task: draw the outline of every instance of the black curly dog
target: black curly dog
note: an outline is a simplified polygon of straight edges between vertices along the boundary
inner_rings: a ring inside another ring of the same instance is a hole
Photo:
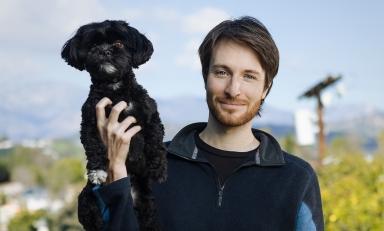
[[[134,206],[141,230],[160,230],[157,220],[154,199],[152,195],[151,186],[153,182],[163,182],[166,178],[166,151],[163,145],[164,128],[161,122],[155,101],[149,96],[144,88],[137,83],[132,69],[146,62],[151,57],[153,50],[151,42],[142,34],[123,21],[108,20],[98,23],[91,23],[80,27],[72,38],[64,44],[61,55],[68,64],[80,70],[85,70],[89,72],[92,82],[87,100],[82,107],[81,139],[87,158],[88,183],[78,197],[78,216],[80,222],[86,230],[101,230],[103,225],[101,215],[94,196],[91,189],[96,185],[101,184],[106,181],[108,161],[106,148],[99,135],[96,122],[96,104],[104,97],[110,98],[114,104],[124,100],[129,106],[119,115],[119,122],[131,114],[143,129],[132,138],[128,158],[126,164],[131,180],[132,188],[135,193],[134,200]],[[105,110],[107,117],[111,110],[111,106]]]

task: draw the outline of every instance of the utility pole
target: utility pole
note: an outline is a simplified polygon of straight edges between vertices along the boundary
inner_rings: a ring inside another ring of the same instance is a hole
[[[343,77],[340,76],[336,77],[331,76],[327,76],[324,80],[315,85],[300,96],[299,99],[304,98],[308,98],[315,97],[317,101],[317,113],[318,121],[317,119],[319,131],[318,136],[318,157],[317,162],[318,166],[321,166],[323,158],[324,158],[326,149],[324,126],[323,114],[324,105],[321,99],[321,94],[323,90],[332,85]]]

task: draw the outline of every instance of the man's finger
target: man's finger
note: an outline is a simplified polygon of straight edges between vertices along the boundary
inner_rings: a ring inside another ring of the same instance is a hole
[[[113,107],[112,108],[111,112],[108,119],[110,121],[108,122],[114,123],[118,121],[118,117],[119,117],[121,111],[125,109],[127,107],[127,103],[125,101],[121,101],[118,103]]]
[[[112,102],[109,98],[105,97],[104,96],[96,105],[96,116],[97,120],[105,121],[106,118],[105,113],[105,107],[112,104]]]
[[[136,134],[142,129],[141,126],[137,125],[135,126],[134,126],[126,131],[122,137],[122,140],[125,144],[129,144],[131,140],[132,137]]]
[[[120,124],[119,128],[117,129],[116,134],[121,134],[125,132],[128,128],[128,127],[132,125],[132,124],[137,122],[135,118],[136,117],[130,116],[129,116],[123,120]]]

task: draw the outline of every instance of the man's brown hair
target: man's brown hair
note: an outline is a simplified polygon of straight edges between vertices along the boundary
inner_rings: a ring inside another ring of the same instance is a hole
[[[220,40],[225,39],[239,43],[244,44],[252,49],[257,55],[266,74],[264,90],[268,89],[268,93],[273,83],[273,78],[277,75],[279,64],[279,53],[276,45],[266,27],[258,20],[249,16],[245,16],[238,19],[230,20],[225,20],[213,28],[207,35],[199,48],[199,54],[202,67],[202,72],[205,83],[206,83],[209,70],[212,53],[215,46]]]

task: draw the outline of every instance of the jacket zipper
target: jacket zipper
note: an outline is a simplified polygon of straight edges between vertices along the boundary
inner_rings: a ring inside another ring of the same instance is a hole
[[[223,183],[223,185],[220,184],[220,180],[217,174],[216,168],[211,164],[208,162],[213,168],[215,170],[216,176],[218,187],[218,196],[217,205],[219,208],[223,205],[222,204],[224,193],[224,191],[225,185],[231,176],[237,171],[241,168],[250,164],[248,162],[244,163],[235,169],[233,171]]]
[[[206,161],[200,161],[193,159],[192,159],[182,156],[175,154],[178,156],[184,159],[195,162],[206,163],[211,166],[214,170],[216,176],[215,179],[217,181],[218,191],[217,206],[220,207],[221,207],[222,203],[224,190],[225,184],[227,180],[225,181],[224,181],[223,185],[220,184],[220,180],[217,174],[217,170],[216,170],[215,166],[213,166],[210,162]]]
[[[224,191],[225,185],[228,180],[236,171],[245,166],[248,166],[249,164],[250,163],[246,162],[241,165],[235,169],[223,183],[223,185],[220,184],[220,180],[218,176],[216,168],[208,161],[201,161],[193,159],[192,159],[182,156],[175,154],[177,156],[190,161],[203,163],[207,163],[213,168],[216,175],[215,180],[216,178],[218,189],[217,207],[221,208],[224,194]]]
[[[221,207],[223,196],[224,185],[219,188],[218,197],[218,204],[217,202],[218,207]]]

